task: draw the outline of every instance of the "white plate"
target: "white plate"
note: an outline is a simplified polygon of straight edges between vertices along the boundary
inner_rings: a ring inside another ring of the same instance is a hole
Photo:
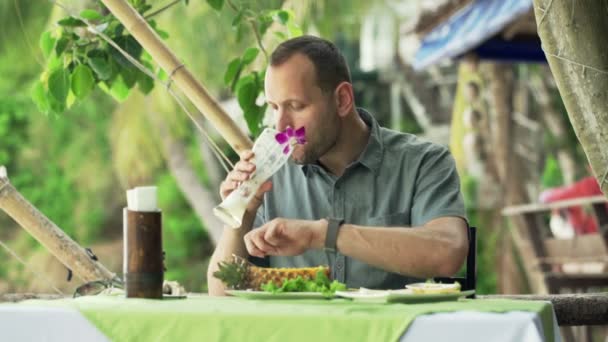
[[[431,283],[414,283],[406,285],[406,288],[411,290],[415,293],[420,294],[434,294],[451,293],[456,292],[460,290],[460,284],[453,284]]]
[[[187,296],[186,294],[178,295],[167,294],[163,294],[163,299],[183,299],[187,298]]]
[[[410,289],[396,290],[377,290],[361,289],[357,291],[337,291],[336,295],[340,297],[354,299],[352,300],[371,302],[404,303],[422,303],[446,301],[455,301],[460,298],[468,296],[474,293],[474,290],[465,291],[454,293],[421,294],[415,294]]]

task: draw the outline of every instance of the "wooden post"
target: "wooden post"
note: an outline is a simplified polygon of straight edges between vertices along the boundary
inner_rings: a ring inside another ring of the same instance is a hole
[[[239,153],[246,149],[250,149],[253,145],[251,141],[240,129],[188,70],[168,48],[140,14],[124,0],[101,0],[107,7],[151,56],[167,73],[171,80],[215,127],[223,138]]]
[[[161,212],[141,212],[125,209],[127,220],[127,226],[122,228],[127,230],[126,239],[126,267],[124,276],[126,295],[127,298],[151,298],[162,299],[163,295],[162,293],[164,274],[162,240],[162,233]]]
[[[84,249],[75,242],[43,214],[30,203],[10,184],[4,167],[0,166],[0,208],[4,211],[37,240],[64,265],[73,271],[76,276],[86,282],[100,280],[111,280],[115,278],[115,274],[106,269],[101,263],[91,259]]]

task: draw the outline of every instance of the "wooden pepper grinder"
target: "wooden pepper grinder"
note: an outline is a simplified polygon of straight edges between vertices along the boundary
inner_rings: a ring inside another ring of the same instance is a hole
[[[162,217],[161,212],[156,206],[156,187],[140,187],[127,191],[128,207],[123,209],[123,220],[124,256],[123,268],[126,294],[126,298],[148,298],[163,299],[162,289],[164,277],[162,238]]]

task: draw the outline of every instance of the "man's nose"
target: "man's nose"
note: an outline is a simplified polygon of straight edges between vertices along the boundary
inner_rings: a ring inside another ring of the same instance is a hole
[[[291,124],[289,118],[286,112],[282,109],[278,109],[276,112],[276,119],[275,123],[277,131],[284,131],[287,127],[292,125]]]

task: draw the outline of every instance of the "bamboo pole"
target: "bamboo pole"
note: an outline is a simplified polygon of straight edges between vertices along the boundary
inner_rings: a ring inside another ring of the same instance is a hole
[[[124,0],[101,0],[105,5],[118,19],[133,36],[152,57],[167,73],[172,81],[214,126],[225,140],[239,153],[246,149],[251,149],[253,142],[240,130],[236,124],[193,76],[188,70],[168,48],[140,14]]]
[[[101,263],[91,259],[84,249],[75,242],[43,214],[30,203],[10,184],[4,167],[0,166],[0,208],[4,211],[37,240],[52,254],[62,263],[73,271],[76,276],[86,282],[101,280],[111,280],[115,278],[114,274],[104,267]]]

